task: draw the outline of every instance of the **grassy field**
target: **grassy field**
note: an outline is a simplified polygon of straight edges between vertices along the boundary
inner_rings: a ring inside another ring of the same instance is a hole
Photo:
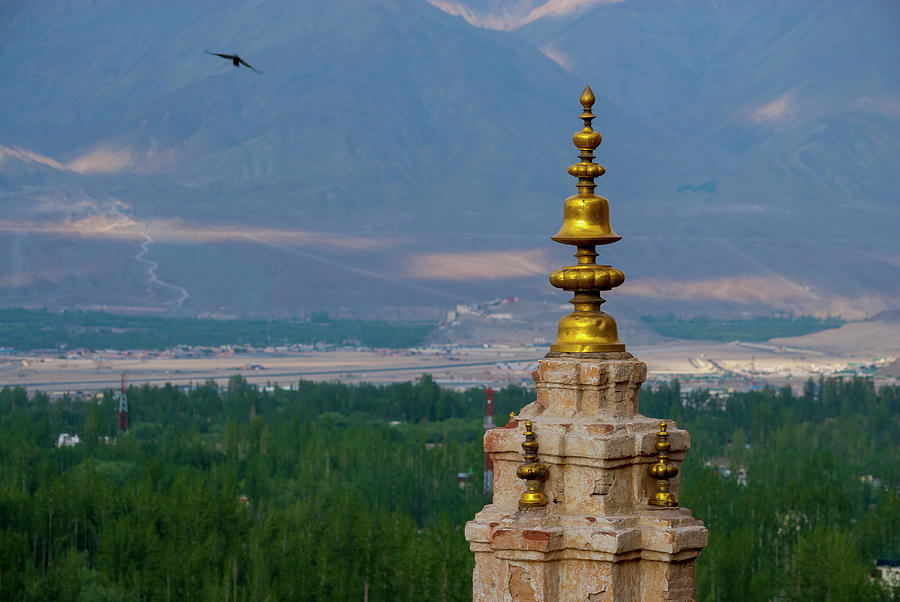
[[[736,340],[753,342],[764,341],[772,338],[801,336],[824,330],[837,328],[847,323],[838,317],[818,318],[807,316],[788,317],[784,316],[762,316],[746,319],[715,320],[703,317],[688,319],[678,319],[671,315],[666,316],[642,316],[642,320],[652,327],[657,333],[670,338],[727,342]]]
[[[23,350],[67,348],[114,349],[162,349],[185,345],[219,346],[228,345],[268,346],[319,343],[337,345],[349,344],[373,347],[403,348],[418,345],[436,325],[428,323],[398,323],[330,318],[325,312],[314,312],[309,320],[228,320],[205,318],[172,318],[153,316],[128,316],[100,312],[70,311],[58,312],[14,308],[0,310],[0,346]]]

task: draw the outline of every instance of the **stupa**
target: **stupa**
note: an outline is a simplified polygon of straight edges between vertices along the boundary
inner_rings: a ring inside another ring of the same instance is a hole
[[[473,599],[479,601],[630,601],[695,600],[694,563],[707,542],[707,528],[678,504],[679,466],[690,446],[690,435],[672,422],[639,414],[639,390],[646,377],[646,365],[630,354],[619,338],[614,318],[599,309],[604,300],[599,294],[624,283],[624,274],[614,267],[596,264],[596,247],[621,240],[610,225],[608,199],[594,194],[595,179],[606,171],[593,160],[603,137],[592,128],[594,95],[588,85],[581,96],[583,128],[572,137],[581,159],[567,170],[577,178],[577,193],[565,200],[563,226],[551,239],[576,247],[576,264],[551,273],[552,285],[573,293],[574,310],[560,320],[557,338],[533,375],[537,396],[504,426],[488,430],[483,445],[494,466],[493,499],[466,526],[465,536],[475,556]]]

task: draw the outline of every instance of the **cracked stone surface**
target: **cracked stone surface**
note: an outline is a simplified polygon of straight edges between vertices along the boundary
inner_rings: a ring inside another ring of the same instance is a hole
[[[485,433],[484,447],[494,461],[494,499],[466,525],[466,537],[477,561],[473,577],[474,600],[534,601],[579,600],[654,602],[661,600],[695,600],[694,562],[707,542],[707,529],[685,509],[652,507],[646,503],[656,487],[646,471],[656,458],[654,447],[660,420],[639,414],[639,390],[646,377],[646,365],[625,353],[612,357],[549,357],[541,361],[533,376],[537,386],[537,399],[523,408],[513,422]],[[523,460],[522,445],[525,419],[531,420],[537,435],[539,460],[548,466],[550,475],[543,488],[550,503],[542,510],[518,511],[518,500],[526,484],[514,474]],[[671,462],[679,466],[690,446],[690,435],[668,420]],[[679,494],[679,477],[671,481],[673,493]]]

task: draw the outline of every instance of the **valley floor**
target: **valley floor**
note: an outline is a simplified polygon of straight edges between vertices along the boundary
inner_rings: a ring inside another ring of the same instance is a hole
[[[253,350],[235,354],[230,348],[197,351],[197,357],[178,357],[168,352],[108,352],[34,353],[0,356],[0,385],[24,386],[31,390],[44,390],[53,396],[81,393],[86,395],[118,386],[121,373],[125,372],[129,385],[172,383],[183,387],[214,380],[222,384],[238,372],[249,382],[262,387],[279,385],[287,389],[299,380],[386,383],[414,380],[426,372],[443,386],[461,389],[476,386],[533,385],[531,374],[549,346],[545,345],[523,347],[490,345],[478,347],[445,346],[394,351],[376,350],[290,351],[281,349]],[[647,346],[629,347],[629,351],[647,363],[649,382],[679,379],[683,391],[700,388],[729,392],[754,389],[769,384],[801,389],[806,379],[839,375],[875,375],[876,385],[895,383],[900,372],[890,366],[900,355],[900,344],[895,351],[863,337],[847,337],[845,332],[839,346],[819,334],[764,343],[673,341]]]

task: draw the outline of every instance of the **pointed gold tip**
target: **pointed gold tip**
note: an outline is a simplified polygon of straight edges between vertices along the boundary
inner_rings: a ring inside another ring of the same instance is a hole
[[[586,111],[590,111],[590,109],[593,105],[595,101],[595,97],[589,85],[586,86],[580,98],[580,102]]]

